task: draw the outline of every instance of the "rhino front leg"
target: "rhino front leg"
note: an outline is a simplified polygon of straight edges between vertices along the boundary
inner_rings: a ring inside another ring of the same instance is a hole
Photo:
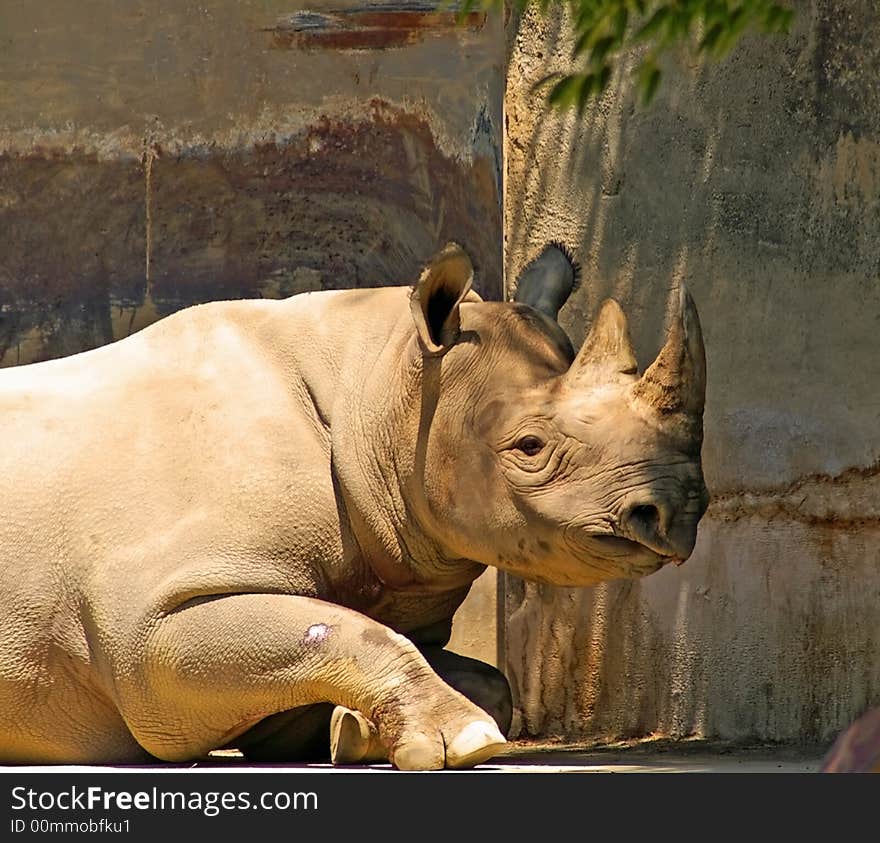
[[[508,681],[501,671],[490,665],[445,649],[438,645],[421,645],[419,649],[435,672],[449,685],[470,700],[493,718],[502,734],[507,735],[512,721],[512,697]],[[333,712],[330,722],[331,759],[335,764],[369,763],[388,760],[377,727],[360,713],[338,705]]]
[[[349,764],[388,761],[388,754],[379,737],[376,727],[361,715],[331,704],[319,704],[299,708],[267,718],[232,743],[251,761],[275,761],[284,760],[321,761],[332,760],[338,764]],[[444,649],[438,645],[416,645],[433,669],[441,678],[492,717],[503,735],[507,736],[512,718],[512,700],[509,682],[500,671],[489,665]]]
[[[441,680],[415,646],[403,636],[357,612],[311,598],[265,594],[243,594],[196,600],[163,617],[154,627],[144,646],[142,662],[134,668],[137,679],[124,696],[123,714],[138,742],[156,757],[171,761],[190,760],[226,744],[266,717],[313,703],[332,702],[358,713],[375,726],[387,756],[399,769],[433,769],[472,766],[495,754],[505,741],[494,722],[478,707]]]

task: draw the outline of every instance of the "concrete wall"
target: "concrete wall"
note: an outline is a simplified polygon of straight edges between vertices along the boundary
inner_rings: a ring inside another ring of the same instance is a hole
[[[412,283],[425,259],[451,238],[471,251],[478,269],[477,288],[492,299],[501,297],[501,119],[503,83],[503,40],[500,20],[475,13],[465,27],[455,27],[451,12],[418,13],[400,3],[315,2],[305,14],[302,0],[200,0],[196,2],[69,0],[0,1],[0,365],[13,365],[69,354],[119,338],[182,306],[212,299],[252,296],[277,297],[308,289]]]
[[[713,502],[701,526],[696,551],[687,564],[640,581],[566,591],[505,579],[505,650],[523,734],[592,737],[688,735],[792,741],[826,741],[867,705],[880,703],[880,92],[880,12],[873,1],[799,2],[792,36],[771,41],[752,37],[721,65],[670,64],[654,106],[639,109],[627,73],[618,74],[606,96],[581,119],[547,113],[529,85],[566,62],[569,49],[559,23],[530,16],[509,26],[510,58],[506,101],[506,264],[508,283],[548,238],[570,243],[584,267],[584,285],[560,315],[574,342],[581,343],[596,305],[606,296],[617,297],[630,317],[641,365],[647,365],[660,345],[667,297],[678,280],[686,280],[700,309],[709,361],[704,467]]]

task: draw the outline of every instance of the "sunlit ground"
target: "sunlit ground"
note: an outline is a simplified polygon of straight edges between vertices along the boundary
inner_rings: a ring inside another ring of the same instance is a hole
[[[494,772],[657,773],[818,772],[827,747],[819,746],[745,745],[696,740],[680,741],[652,740],[600,745],[579,745],[543,742],[511,742],[502,754],[476,769]],[[378,764],[365,767],[335,768],[328,764],[248,764],[234,751],[214,753],[206,760],[187,764],[164,764],[147,768],[156,771],[178,771],[183,768],[213,769],[218,772],[252,770],[256,772],[282,769],[286,771],[393,772],[389,764]],[[29,767],[33,771],[136,771],[146,769],[142,766],[73,766],[69,767]]]

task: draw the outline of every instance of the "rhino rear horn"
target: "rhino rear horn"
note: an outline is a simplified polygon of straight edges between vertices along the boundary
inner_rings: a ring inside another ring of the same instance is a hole
[[[553,319],[557,319],[559,311],[577,285],[581,268],[573,259],[569,250],[560,243],[549,243],[539,255],[523,269],[517,281],[514,301],[531,306]]]
[[[608,298],[603,303],[594,321],[590,331],[569,371],[569,378],[574,380],[584,376],[591,385],[605,378],[613,378],[620,375],[633,377],[637,372],[637,364],[630,338],[626,316],[617,302]]]
[[[678,290],[672,321],[667,332],[667,339],[655,360],[634,387],[634,394],[659,414],[682,413],[693,416],[702,416],[705,401],[706,371],[705,351],[698,314],[693,300],[685,286],[681,284]]]
[[[426,266],[413,290],[410,301],[411,311],[423,352],[428,355],[444,354],[455,342],[460,332],[459,308],[461,303],[470,291],[473,281],[473,267],[469,256],[458,244],[448,243]]]

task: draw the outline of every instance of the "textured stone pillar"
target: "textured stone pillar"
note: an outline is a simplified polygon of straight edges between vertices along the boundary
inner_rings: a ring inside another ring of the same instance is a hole
[[[507,581],[505,651],[524,733],[578,738],[661,735],[825,742],[867,705],[880,703],[880,92],[880,12],[874,2],[799,2],[793,30],[788,38],[749,38],[719,65],[669,62],[656,102],[647,110],[636,107],[629,66],[615,76],[605,96],[582,116],[547,114],[530,85],[552,70],[565,68],[570,47],[560,22],[532,16],[510,26],[511,53],[506,101],[506,264],[508,285],[548,239],[563,239],[583,265],[583,285],[559,317],[577,345],[602,299],[615,296],[629,314],[640,363],[647,366],[660,345],[667,300],[678,281],[686,281],[700,310],[709,362],[703,467],[713,499],[690,562],[642,580],[569,591]]]

